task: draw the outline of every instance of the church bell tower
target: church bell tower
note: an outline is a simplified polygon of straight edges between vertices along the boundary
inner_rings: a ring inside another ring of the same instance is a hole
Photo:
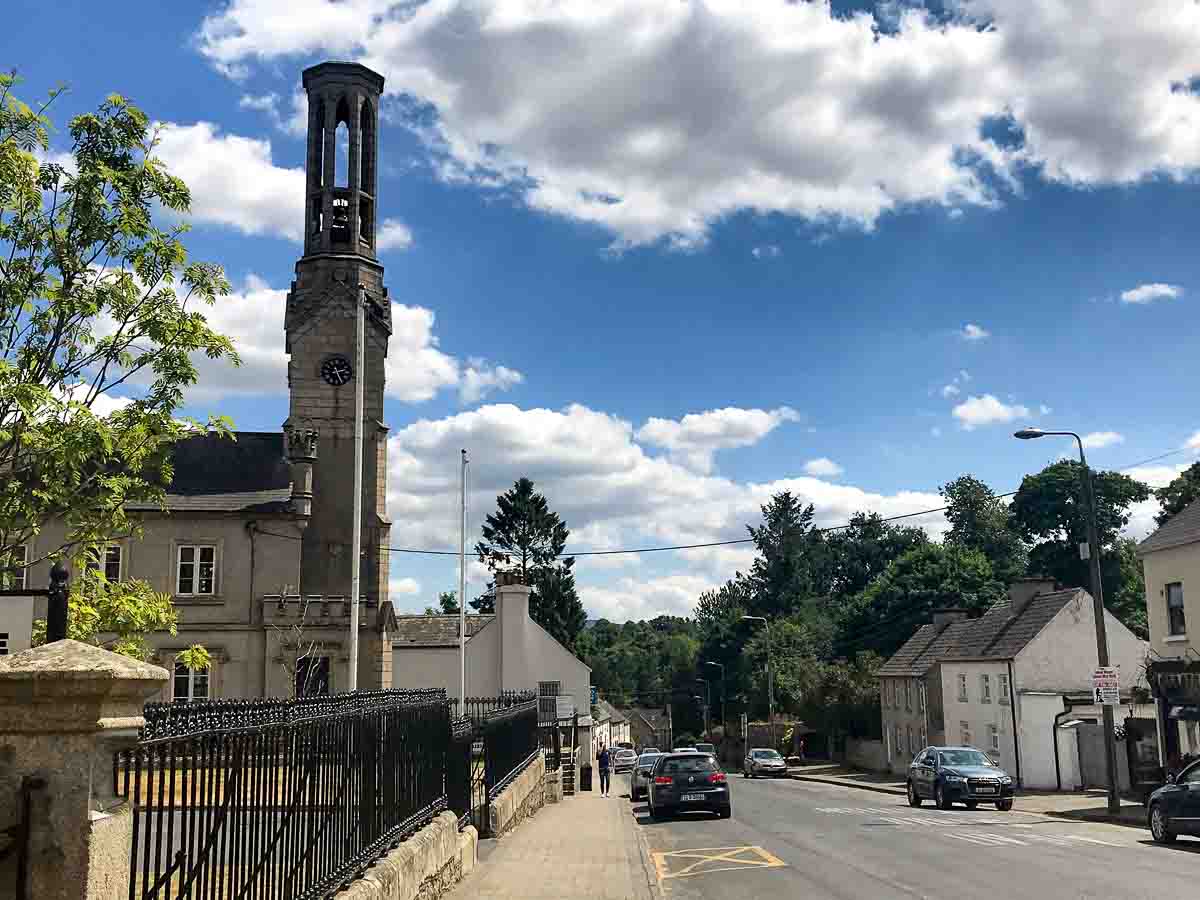
[[[383,423],[385,363],[392,320],[381,266],[376,259],[378,109],[384,78],[358,63],[326,62],[304,70],[302,78],[308,101],[304,250],[287,298],[285,325],[290,401],[285,431],[316,432],[320,448],[313,465],[311,515],[303,537],[300,591],[307,595],[350,595],[354,470],[355,379],[364,379],[362,593],[371,604],[387,601],[389,523],[386,517],[386,427]],[[360,372],[356,358],[356,310],[361,284],[366,296],[365,364]]]

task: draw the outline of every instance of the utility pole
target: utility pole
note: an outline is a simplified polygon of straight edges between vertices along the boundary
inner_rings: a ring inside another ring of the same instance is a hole
[[[460,639],[460,669],[459,716],[466,714],[465,696],[466,674],[466,642],[465,597],[466,571],[465,538],[467,526],[466,515],[466,476],[468,461],[467,449],[461,449],[460,481],[460,565],[458,603],[460,607],[459,623]]]
[[[359,653],[359,611],[361,571],[363,449],[363,430],[365,375],[365,311],[367,299],[365,285],[359,283],[356,307],[356,356],[355,389],[353,519],[352,530],[351,587],[348,688],[351,692],[357,690]]]
[[[1077,433],[1066,431],[1045,431],[1035,428],[1026,428],[1015,432],[1014,437],[1025,440],[1051,435],[1074,437],[1078,444],[1081,472],[1081,489],[1086,519],[1086,538],[1097,647],[1098,667],[1103,668],[1109,667],[1109,654],[1107,641],[1096,505],[1092,476],[1086,460],[1082,439]],[[1108,811],[1114,815],[1120,812],[1120,804],[1118,789],[1114,718],[1112,706],[1101,704],[1108,790]]]

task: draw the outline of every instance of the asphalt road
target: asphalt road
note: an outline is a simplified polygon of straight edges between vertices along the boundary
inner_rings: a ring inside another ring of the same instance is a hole
[[[643,833],[662,888],[669,900],[747,900],[787,898],[863,900],[881,898],[1014,898],[1030,900],[1045,898],[1180,898],[1200,896],[1200,839],[1181,838],[1172,848],[1152,844],[1146,831],[1121,826],[1075,822],[1019,812],[1000,813],[992,809],[937,811],[928,804],[912,810],[902,797],[790,780],[746,779],[732,775],[734,814],[729,821],[698,813],[659,823],[650,823],[644,801],[629,807]],[[628,777],[620,776],[620,788],[628,804]]]

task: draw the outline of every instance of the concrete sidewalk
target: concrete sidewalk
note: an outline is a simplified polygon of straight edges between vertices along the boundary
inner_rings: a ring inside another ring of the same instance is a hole
[[[617,795],[602,799],[598,792],[582,792],[544,807],[509,834],[496,841],[480,841],[480,864],[446,897],[456,900],[487,898],[521,900],[653,900],[658,897],[657,883],[627,798]]]
[[[1107,811],[1107,795],[1102,789],[1076,792],[1023,791],[1017,793],[1016,806],[1021,811],[1063,818],[1111,823],[1146,828],[1146,808],[1138,802],[1122,798],[1120,812],[1114,816]],[[905,782],[892,775],[855,770],[835,764],[819,764],[789,768],[789,776],[796,780],[835,785],[900,796],[906,795]]]

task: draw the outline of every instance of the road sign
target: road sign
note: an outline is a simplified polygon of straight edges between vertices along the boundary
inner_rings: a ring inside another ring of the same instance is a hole
[[[1114,667],[1098,667],[1093,674],[1092,679],[1094,703],[1103,705],[1116,706],[1120,704],[1119,693],[1119,681],[1118,670]]]

